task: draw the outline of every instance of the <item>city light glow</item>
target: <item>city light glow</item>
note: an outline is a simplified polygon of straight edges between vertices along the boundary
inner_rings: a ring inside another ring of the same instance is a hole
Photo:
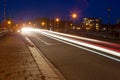
[[[27,33],[31,31],[36,31],[36,29],[29,26],[25,26],[27,27],[23,27],[21,30],[22,33]]]

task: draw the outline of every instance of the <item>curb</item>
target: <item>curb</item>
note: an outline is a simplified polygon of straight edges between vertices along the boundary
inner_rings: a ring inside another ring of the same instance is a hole
[[[28,48],[30,51],[37,64],[40,71],[41,71],[42,77],[43,80],[66,80],[63,76],[59,71],[59,70],[54,67],[54,64],[53,66],[51,62],[50,64],[50,62],[42,53],[35,45],[27,36],[23,35],[25,38],[25,39],[28,43]]]

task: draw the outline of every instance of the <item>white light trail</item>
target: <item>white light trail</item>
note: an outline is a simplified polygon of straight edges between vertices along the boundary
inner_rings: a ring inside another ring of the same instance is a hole
[[[61,40],[57,38],[45,35],[46,36],[56,40],[62,42],[76,47],[82,49],[86,50],[90,52],[93,52],[94,53],[105,57],[116,61],[119,62],[120,62],[120,59],[115,58],[111,56],[109,56],[105,54],[103,54],[99,52],[86,48],[85,48],[81,46],[76,45],[65,41]]]
[[[27,33],[31,31],[32,31],[36,32],[38,29],[33,28],[29,26],[25,26],[27,27],[24,27],[21,29],[22,33]]]
[[[70,35],[64,34],[51,31],[39,29],[33,29],[35,30],[31,30],[37,32],[38,33],[46,36],[59,41],[63,42],[67,44],[69,44],[76,47],[89,51],[100,55],[114,60],[120,62],[120,59],[115,58],[106,54],[95,51],[93,51],[96,50],[107,53],[111,55],[113,55],[119,57],[120,57],[120,52],[115,51],[111,50],[101,47],[90,44],[83,42],[81,42],[77,40],[71,38],[67,38],[72,36]],[[94,41],[95,40],[93,39],[86,38],[82,37],[73,36],[71,37],[77,38],[90,40]],[[100,42],[101,42],[103,41],[96,40],[95,41]],[[110,42],[106,42],[104,43],[108,43]],[[84,48],[87,47],[89,48]],[[111,42],[110,44],[112,44]],[[95,49],[93,50],[91,49]],[[67,36],[69,37],[66,37]],[[83,46],[85,47],[82,47]]]
[[[52,33],[55,34],[56,34],[69,37],[78,39],[83,40],[94,42],[105,44],[111,45],[114,46],[120,47],[120,45],[117,44],[104,41],[100,41],[100,40],[93,39],[82,37],[71,35],[62,33],[51,31],[45,30],[43,31],[48,32],[52,34]]]
[[[70,42],[76,44],[80,45],[93,49],[107,53],[113,55],[120,57],[120,52],[115,51],[104,48],[90,44],[83,42],[82,42],[72,39],[67,38],[63,36],[52,34],[45,32],[45,30],[39,30],[40,33],[54,37],[62,40]]]

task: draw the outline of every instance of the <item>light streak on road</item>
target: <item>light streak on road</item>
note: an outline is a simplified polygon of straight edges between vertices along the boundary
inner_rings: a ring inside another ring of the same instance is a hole
[[[92,52],[94,53],[105,57],[116,61],[119,62],[120,62],[120,59],[115,58],[111,56],[104,54],[101,53],[87,48],[77,45],[67,42],[57,38],[50,36],[44,35],[58,41],[62,42],[66,44],[72,45],[73,46],[87,51]]]
[[[120,45],[117,44],[104,41],[97,40],[88,38],[76,36],[67,34],[57,32],[45,30],[44,31],[51,33],[60,35],[68,37],[74,38],[78,39],[83,40],[94,42],[101,43],[102,44],[106,44],[112,46],[120,47]]]
[[[80,42],[76,40],[71,39],[61,36],[48,33],[41,30],[40,31],[41,33],[54,37],[59,39],[67,41],[73,43],[84,46],[90,48],[98,50],[104,52],[109,53],[116,56],[120,57],[120,53],[115,51],[110,50],[100,47],[89,44],[82,42]]]
[[[78,36],[71,35],[57,32],[46,30],[41,30],[43,31],[51,34],[55,34],[64,36],[77,39],[88,41],[93,42],[101,43],[102,44],[106,44],[111,46],[120,47],[120,45],[118,44],[108,42],[104,41],[102,41],[94,39],[87,38]],[[33,31],[30,27],[30,29],[25,28],[25,32],[26,30],[29,31]],[[34,29],[34,31],[38,31],[42,29]],[[23,28],[23,30],[24,30],[24,29]]]
[[[23,34],[24,33],[32,31],[37,31],[37,29],[35,29],[30,26],[25,26],[27,27],[23,27],[21,30]]]
[[[61,41],[68,44],[68,43],[76,46],[83,49],[83,48],[85,49],[88,51],[93,52],[98,54],[109,58],[120,62],[120,60],[116,58],[110,56],[103,53],[100,53],[96,51],[93,51],[96,50],[110,54],[115,56],[120,57],[120,52],[115,51],[111,50],[98,46],[90,44],[83,42],[81,42],[77,40],[70,38],[72,39],[65,37],[67,36],[71,37],[70,35],[68,35],[60,33],[48,31],[47,30],[35,29],[36,30],[32,30],[38,33],[46,36],[57,40],[60,41]],[[82,37],[84,39],[92,40],[94,39],[84,38]],[[72,36],[73,37],[79,38],[81,37],[74,36]],[[97,40],[95,41],[102,42],[98,40]],[[84,47],[87,47],[87,48],[85,48]],[[88,48],[89,48],[90,49],[86,49]],[[94,50],[90,50],[93,49],[94,49]],[[59,34],[61,35],[58,35]],[[82,46],[83,46],[85,46],[83,47]]]

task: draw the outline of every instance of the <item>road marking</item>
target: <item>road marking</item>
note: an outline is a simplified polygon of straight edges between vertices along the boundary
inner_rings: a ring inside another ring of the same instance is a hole
[[[58,45],[62,43],[49,43],[43,40],[36,36],[34,36],[35,38],[42,42],[46,45]]]
[[[28,46],[28,47],[32,54],[40,70],[42,74],[43,77],[44,75],[44,80],[65,80],[65,79],[61,73],[49,62],[51,61],[48,61],[48,60],[41,52],[34,44],[26,35],[25,38],[31,45],[34,45],[34,47]]]
[[[51,43],[49,43],[37,37],[34,37],[44,43],[46,45],[51,45]]]

